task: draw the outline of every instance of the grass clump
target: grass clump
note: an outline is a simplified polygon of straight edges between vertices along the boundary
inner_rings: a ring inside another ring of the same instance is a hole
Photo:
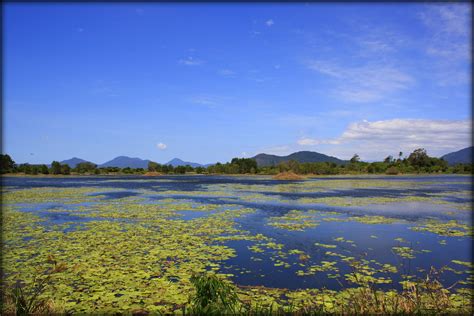
[[[234,285],[220,278],[215,274],[210,273],[208,274],[202,274],[196,275],[191,278],[191,282],[195,289],[195,295],[191,298],[192,310],[192,315],[211,315],[234,314],[236,305],[238,301],[238,295],[237,297],[236,289]]]
[[[66,270],[67,268],[66,264],[62,262],[58,262],[51,254],[48,258],[47,264],[52,265],[42,272],[39,267],[37,268],[33,280],[32,284],[26,284],[19,280],[12,286],[6,288],[3,299],[2,314],[9,315],[15,315],[19,316],[28,315],[44,315],[57,314],[59,310],[52,300],[45,295],[46,290],[54,287],[55,276]]]

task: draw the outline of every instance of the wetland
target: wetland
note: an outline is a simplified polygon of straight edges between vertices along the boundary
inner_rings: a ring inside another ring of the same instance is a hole
[[[364,312],[353,309],[356,291],[369,290],[381,294],[386,302],[411,289],[424,279],[433,281],[447,299],[447,311],[466,313],[472,312],[472,177],[459,175],[401,176],[343,176],[312,178],[296,181],[275,180],[268,176],[239,177],[219,176],[183,176],[144,177],[139,176],[46,178],[4,177],[2,186],[3,244],[3,278],[6,288],[20,285],[24,290],[34,289],[52,267],[58,271],[48,279],[49,285],[39,294],[64,313],[118,312],[127,314],[136,311],[151,313],[184,313],[195,291],[192,277],[199,274],[211,274],[236,287],[240,305],[272,311],[304,311],[309,306],[323,312]],[[428,298],[422,303],[436,311],[436,301],[428,302]],[[385,312],[397,312],[392,308]]]

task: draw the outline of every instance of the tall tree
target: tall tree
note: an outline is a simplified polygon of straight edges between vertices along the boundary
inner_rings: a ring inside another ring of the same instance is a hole
[[[55,161],[53,161],[51,165],[51,173],[54,174],[61,174],[61,164],[59,162]]]
[[[15,163],[12,159],[8,154],[0,154],[0,171],[2,174],[5,173],[11,172],[13,171],[15,167]]]
[[[429,165],[430,159],[430,158],[427,154],[426,150],[423,148],[419,148],[417,149],[416,149],[409,155],[408,160],[411,165],[416,168],[421,168]]]
[[[358,154],[354,154],[352,158],[350,160],[351,163],[356,163],[360,161],[360,158]]]

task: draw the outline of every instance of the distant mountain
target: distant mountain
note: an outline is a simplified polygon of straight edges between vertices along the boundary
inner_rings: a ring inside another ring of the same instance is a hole
[[[178,158],[175,158],[166,163],[166,165],[172,165],[173,167],[189,165],[194,168],[197,167],[202,167],[203,165],[198,163],[192,162],[187,162],[182,160]]]
[[[148,168],[148,164],[151,160],[144,160],[139,158],[135,158],[124,156],[119,156],[98,166],[101,167],[115,167],[124,168],[128,167],[133,168],[144,168],[144,169]]]
[[[84,160],[80,158],[74,157],[73,158],[61,161],[60,163],[69,165],[69,167],[74,168],[75,168],[77,164],[85,162],[90,162],[85,160]]]
[[[472,145],[471,147],[465,148],[458,151],[449,153],[441,157],[443,159],[448,162],[449,165],[454,165],[458,163],[472,163],[473,151],[474,147]]]
[[[277,165],[282,162],[293,160],[297,161],[301,163],[312,162],[333,162],[337,164],[344,164],[347,162],[334,157],[325,155],[320,153],[308,151],[299,151],[291,154],[287,156],[280,156],[265,154],[264,153],[256,155],[253,159],[255,159],[259,167],[268,166],[273,166]]]

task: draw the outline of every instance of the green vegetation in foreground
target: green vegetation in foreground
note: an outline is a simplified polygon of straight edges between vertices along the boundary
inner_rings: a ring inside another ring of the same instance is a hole
[[[354,269],[350,276],[355,284],[360,286],[337,291],[312,289],[292,291],[259,287],[237,287],[223,277],[214,273],[200,273],[191,277],[192,288],[185,304],[175,304],[167,314],[214,315],[284,315],[293,314],[297,315],[344,314],[381,314],[386,315],[397,314],[443,314],[472,315],[473,289],[459,289],[453,292],[443,287],[436,277],[438,271],[432,269],[425,279],[404,282],[404,290],[400,292],[392,290],[386,291],[376,290],[374,283],[386,283],[383,279],[375,280],[359,272],[360,267],[358,263],[353,263]],[[46,272],[36,274],[38,283],[29,293],[19,283],[12,289],[8,289],[4,298],[3,313],[8,314],[26,315],[35,314],[69,314],[70,312],[46,297],[42,296],[47,289],[56,287],[57,278],[67,269],[64,263],[58,263],[51,257],[48,262],[52,265]],[[121,310],[125,314],[150,314],[147,309],[139,307],[134,309]],[[332,263],[324,262],[322,268],[332,270]]]
[[[194,168],[188,165],[174,167],[170,165],[162,165],[155,162],[149,162],[147,170],[140,168],[133,169],[128,167],[124,168],[113,167],[99,168],[94,164],[89,162],[78,163],[72,170],[68,165],[53,161],[49,169],[47,165],[16,164],[8,154],[0,154],[1,173],[16,173],[32,175],[43,174],[61,175],[78,174],[98,175],[105,174],[145,174],[147,171],[154,175],[159,174],[183,174],[187,173],[208,174],[260,174],[273,175],[290,172],[299,175],[326,175],[349,174],[387,174],[391,175],[420,173],[473,174],[473,164],[460,164],[450,167],[447,162],[442,159],[428,156],[427,151],[421,148],[415,150],[407,157],[403,158],[403,154],[401,151],[396,159],[391,156],[386,157],[382,162],[369,163],[360,161],[359,157],[356,153],[347,164],[337,164],[333,162],[301,163],[293,160],[281,163],[275,166],[259,167],[254,159],[248,158],[234,158],[229,162],[223,164],[219,163],[206,167],[198,167]],[[290,179],[299,179],[295,176]],[[282,180],[287,179],[282,176]]]
[[[260,314],[377,313],[381,314],[398,313],[472,313],[472,290],[467,288],[445,288],[439,281],[437,271],[430,271],[421,281],[407,276],[403,282],[404,290],[378,290],[378,284],[391,284],[390,274],[398,273],[397,267],[344,254],[348,246],[355,247],[355,242],[338,236],[332,244],[314,243],[329,259],[314,262],[304,251],[297,249],[286,250],[285,246],[262,234],[253,235],[239,228],[234,219],[256,211],[236,205],[202,204],[185,200],[167,199],[148,205],[139,197],[129,197],[111,201],[102,199],[100,192],[114,190],[113,188],[46,188],[3,191],[3,258],[5,295],[3,309],[4,314],[51,313],[88,314],[92,313],[213,314]],[[288,290],[259,287],[239,287],[230,281],[231,274],[220,273],[224,261],[236,255],[235,250],[225,245],[228,240],[244,240],[254,243],[249,247],[257,260],[262,254],[269,255],[276,268],[300,267],[296,276],[324,275],[348,281],[351,286],[338,291],[319,289]],[[355,221],[367,224],[390,224],[394,220],[380,216],[342,217],[332,212],[302,211],[295,210],[283,216],[270,218],[268,224],[278,229],[302,230],[317,227],[319,220],[328,219]],[[68,222],[58,225],[45,224],[45,219],[32,213],[19,211],[19,207],[25,205],[36,207],[53,202],[64,203],[64,207],[50,210],[93,219],[85,222]],[[461,237],[455,231],[470,231],[470,226],[462,227],[459,223],[430,221],[419,225],[420,230],[441,235]],[[470,286],[472,279],[472,264],[452,258],[452,266],[445,269],[457,273],[471,273],[467,280],[460,280],[457,284]],[[392,249],[395,255],[407,260],[419,252],[408,246],[405,240],[397,238],[398,245]],[[184,210],[206,212],[206,216],[185,221],[179,212]],[[351,267],[351,273],[340,275],[342,264]]]

